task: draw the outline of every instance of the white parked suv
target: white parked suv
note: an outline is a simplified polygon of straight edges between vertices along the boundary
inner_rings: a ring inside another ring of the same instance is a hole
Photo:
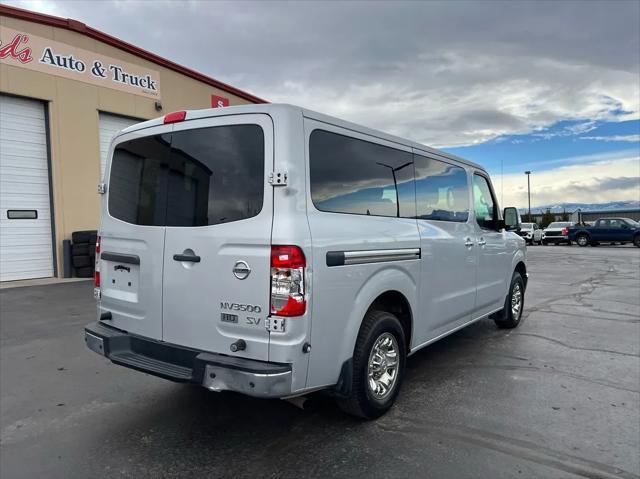
[[[521,223],[521,227],[518,234],[525,239],[527,243],[532,245],[537,244],[542,244],[543,238],[544,237],[542,229],[538,227],[537,223]]]
[[[251,105],[174,113],[124,129],[112,142],[103,185],[102,217],[96,259],[95,295],[98,301],[98,321],[85,328],[87,346],[117,364],[172,380],[199,384],[213,391],[229,390],[259,397],[288,398],[323,389],[336,396],[344,411],[366,418],[378,417],[391,407],[400,389],[407,357],[437,340],[489,315],[499,327],[514,328],[521,322],[527,278],[525,240],[517,235],[519,216],[515,207],[500,212],[488,173],[478,165],[416,143],[293,106],[283,105]]]

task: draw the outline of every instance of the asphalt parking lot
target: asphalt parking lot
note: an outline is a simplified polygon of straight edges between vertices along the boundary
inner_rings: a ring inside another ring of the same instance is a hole
[[[529,247],[530,282],[526,297],[524,323],[514,331],[497,330],[491,320],[483,320],[412,356],[399,400],[391,412],[375,422],[359,422],[343,415],[330,402],[318,400],[314,411],[303,411],[284,401],[266,401],[176,384],[116,366],[84,348],[83,326],[95,318],[91,283],[85,282],[0,290],[0,474],[1,478],[150,477],[457,477],[559,477],[622,478],[640,477],[640,249],[628,246],[589,248]]]

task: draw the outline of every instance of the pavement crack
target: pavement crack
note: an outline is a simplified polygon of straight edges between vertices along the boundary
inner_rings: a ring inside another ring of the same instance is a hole
[[[444,424],[428,420],[418,420],[414,417],[405,417],[397,417],[397,426],[389,426],[380,422],[376,426],[384,432],[404,434],[418,434],[423,438],[425,434],[436,432],[455,440],[472,445],[492,450],[569,473],[592,479],[620,478],[625,479],[639,479],[637,475],[619,468],[557,451],[526,440],[500,435],[488,430],[474,428],[460,425]]]
[[[515,332],[511,335],[526,336],[533,337],[545,340],[562,346],[574,350],[589,351],[594,352],[598,352],[602,353],[619,355],[636,358],[640,357],[640,354],[628,353],[619,351],[597,348],[589,348],[574,346],[556,339],[541,335],[533,333],[519,332]]]
[[[630,324],[640,323],[640,319],[628,319],[608,318],[600,316],[587,315],[581,314],[577,314],[569,313],[565,311],[555,311],[551,309],[538,309],[536,312],[548,313],[563,316],[568,316],[580,318],[585,318],[599,320],[619,322],[626,323],[632,323]],[[636,318],[636,315],[630,315],[623,313],[614,313],[617,314],[629,316]],[[593,309],[593,311],[600,312],[607,312],[604,311]]]
[[[493,369],[511,371],[527,371],[552,375],[563,376],[582,381],[602,386],[621,391],[629,392],[635,394],[640,394],[640,390],[630,388],[604,380],[591,378],[586,376],[552,368],[541,368],[537,366],[507,365],[481,364],[466,364],[441,367],[432,367],[432,369],[448,370],[467,369]]]

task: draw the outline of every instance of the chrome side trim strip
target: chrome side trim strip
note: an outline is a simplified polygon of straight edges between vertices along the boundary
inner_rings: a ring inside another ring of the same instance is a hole
[[[326,259],[327,266],[336,266],[360,264],[396,261],[420,259],[421,252],[420,248],[407,248],[405,249],[362,250],[360,251],[333,251],[327,252]]]

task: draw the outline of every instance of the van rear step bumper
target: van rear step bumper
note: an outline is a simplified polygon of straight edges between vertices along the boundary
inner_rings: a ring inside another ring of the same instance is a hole
[[[190,382],[199,384],[213,391],[229,390],[252,396],[266,398],[279,398],[291,395],[292,371],[290,364],[272,363],[200,351],[145,338],[96,322],[85,327],[85,341],[88,348],[110,359],[113,363],[177,382]]]

